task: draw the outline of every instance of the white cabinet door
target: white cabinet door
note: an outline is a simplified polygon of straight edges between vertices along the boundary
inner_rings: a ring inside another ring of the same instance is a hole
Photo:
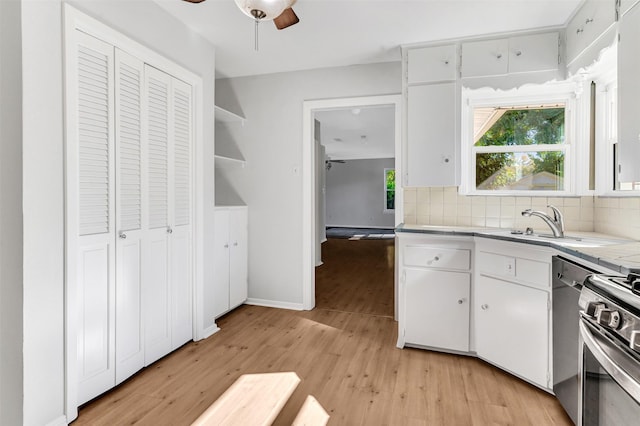
[[[581,7],[572,19],[568,24],[566,30],[566,51],[565,55],[567,64],[571,64],[579,57],[584,54],[597,39],[600,38],[615,21],[615,1],[587,0]],[[590,65],[590,62],[596,59],[599,51],[602,47],[598,47],[598,52],[591,52],[595,55],[587,62],[580,60],[583,66]]]
[[[77,294],[68,301],[75,305],[69,309],[77,313],[74,324],[77,335],[78,403],[82,404],[115,385],[115,312],[114,308],[115,278],[115,209],[114,190],[115,156],[113,146],[113,71],[114,51],[113,47],[76,30],[77,43],[69,54],[73,57],[73,69],[68,71],[74,75],[71,102],[75,122],[66,148],[69,154],[67,169],[67,196],[69,200],[68,210],[70,229],[67,243],[74,246],[72,267],[76,282],[70,282],[70,288]]]
[[[171,351],[171,326],[170,307],[171,293],[169,275],[169,124],[170,93],[171,81],[170,76],[150,66],[145,66],[145,98],[147,105],[147,128],[145,133],[147,140],[144,165],[147,188],[146,207],[146,233],[143,246],[143,268],[142,273],[145,320],[145,365],[148,365]]]
[[[169,193],[170,207],[170,247],[171,323],[172,327],[171,338],[171,346],[173,350],[193,339],[192,290],[192,271],[191,267],[192,257],[191,192],[192,112],[192,88],[187,84],[172,77],[171,91],[170,148],[170,189]]]
[[[248,255],[248,228],[248,212],[247,208],[238,208],[229,211],[230,215],[229,220],[229,244],[230,248],[229,271],[229,308],[232,309],[240,305],[246,301],[248,296],[248,283],[247,279]]]
[[[470,273],[406,268],[405,273],[404,310],[405,322],[404,339],[406,343],[443,349],[469,352],[469,327]]]
[[[405,152],[406,172],[407,179],[406,186],[455,186],[457,181],[456,164],[456,146],[458,142],[456,128],[456,83],[449,83],[412,86],[408,87],[407,124],[408,128],[407,145]]]
[[[142,120],[143,62],[116,48],[115,65],[115,88],[116,92],[115,117],[116,156],[117,160],[116,175],[116,228],[118,235],[116,242],[116,384],[122,382],[144,366],[144,348],[141,275],[142,249],[142,167],[141,160],[142,138]]]
[[[555,32],[547,33],[515,37],[509,39],[509,58],[508,73],[514,73],[544,71],[548,71],[557,70],[559,66],[559,34]]]
[[[635,182],[640,181],[640,127],[640,81],[637,74],[640,69],[640,56],[637,49],[640,44],[640,4],[624,15],[619,24],[618,63],[618,139],[620,154],[620,182]]]
[[[230,258],[229,235],[229,211],[226,209],[216,209],[214,213],[214,249],[213,253],[214,271],[214,298],[213,302],[214,310],[214,316],[217,317],[223,314],[229,310],[229,280],[230,276],[229,263]]]
[[[505,369],[545,388],[549,388],[549,323],[548,292],[527,287],[483,276],[479,276],[475,283],[475,314],[476,348],[479,356]]]
[[[457,74],[457,68],[458,58],[456,45],[441,46],[409,49],[407,52],[407,62],[408,84],[437,82],[448,81],[455,81]]]
[[[214,218],[215,222],[214,229],[214,274],[215,278],[214,287],[214,315],[217,317],[240,305],[245,302],[248,296],[247,268],[248,258],[248,227],[248,209],[244,207],[230,207],[226,208],[216,208]]]
[[[504,75],[508,72],[508,39],[493,40],[462,43],[462,64],[461,73],[463,78],[474,77]]]

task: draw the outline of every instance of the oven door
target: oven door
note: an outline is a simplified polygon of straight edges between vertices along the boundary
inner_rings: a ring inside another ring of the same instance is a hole
[[[581,377],[582,381],[580,403],[581,425],[613,426],[638,425],[640,420],[640,361],[614,343],[593,326],[581,319],[580,323],[581,351]]]

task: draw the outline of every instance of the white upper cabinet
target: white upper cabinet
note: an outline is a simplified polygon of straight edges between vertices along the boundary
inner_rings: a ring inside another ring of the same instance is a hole
[[[462,65],[461,70],[463,78],[496,76],[517,73],[558,70],[559,64],[559,34],[555,32],[512,37],[507,39],[500,39],[466,42],[462,44]]]
[[[456,128],[457,102],[456,82],[449,83],[409,86],[407,96],[407,144],[404,155],[406,160],[406,186],[451,186],[456,184],[457,177],[456,164],[456,151],[458,144],[458,140]]]
[[[636,5],[621,18],[619,25],[618,66],[618,139],[620,153],[619,157],[620,171],[620,181],[627,182],[633,182],[640,181],[640,140],[640,107],[640,81],[637,76],[640,68],[640,55],[638,55],[638,47],[640,43],[640,5]]]
[[[600,50],[608,46],[613,42],[615,31],[607,31],[613,28],[615,21],[615,1],[587,0],[566,27],[566,62],[571,72],[575,72],[580,67],[589,65],[598,58]]]
[[[456,45],[446,45],[442,46],[429,47],[412,49],[408,51],[407,65],[408,69],[408,84],[425,83],[429,83],[445,81],[452,81],[456,79],[457,71],[458,58]]]
[[[508,39],[497,39],[499,40],[477,41],[462,44],[462,77],[473,77],[499,75],[507,74],[508,70]]]
[[[557,70],[559,66],[559,34],[556,32],[514,37],[509,39],[509,73],[515,73],[545,71]]]

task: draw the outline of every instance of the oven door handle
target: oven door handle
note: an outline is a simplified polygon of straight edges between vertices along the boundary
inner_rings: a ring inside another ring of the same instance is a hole
[[[640,378],[630,375],[626,370],[621,367],[626,365],[632,371],[637,368],[637,361],[633,360],[619,348],[614,345],[605,339],[594,334],[585,322],[581,319],[580,324],[580,330],[584,342],[603,369],[635,400],[640,402]]]

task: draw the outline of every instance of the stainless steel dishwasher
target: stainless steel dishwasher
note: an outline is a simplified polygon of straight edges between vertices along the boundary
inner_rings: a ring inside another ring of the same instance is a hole
[[[554,256],[552,265],[553,283],[552,291],[553,351],[553,391],[567,413],[575,424],[578,419],[579,393],[579,300],[583,282],[586,277],[597,272],[559,256]]]

